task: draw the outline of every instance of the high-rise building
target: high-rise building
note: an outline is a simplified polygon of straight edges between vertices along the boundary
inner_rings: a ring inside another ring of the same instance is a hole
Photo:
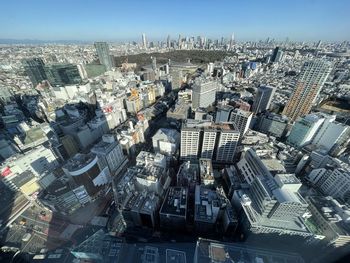
[[[215,124],[210,121],[204,121],[188,120],[182,124],[181,137],[180,156],[182,160],[191,160],[198,159],[198,157],[212,159],[221,162],[231,162],[233,161],[236,149],[240,136],[239,132],[233,123],[225,123]]]
[[[256,114],[264,111],[270,108],[270,104],[274,95],[275,91],[276,88],[271,86],[260,86],[255,97],[253,105],[253,112]]]
[[[42,81],[47,79],[47,77],[44,68],[45,65],[42,59],[40,58],[33,58],[29,59],[24,59],[23,58],[22,63],[26,72],[34,86],[35,86]]]
[[[171,48],[171,42],[170,35],[168,35],[167,40],[167,48]]]
[[[112,57],[110,54],[109,48],[107,43],[105,42],[95,42],[94,45],[96,49],[97,54],[99,58],[100,64],[103,64],[106,68],[107,71],[113,70],[112,69],[114,65],[112,58]]]
[[[299,77],[291,97],[288,102],[283,111],[283,114],[290,118],[294,122],[298,117],[303,116],[309,113],[311,109],[312,105],[325,82],[331,70],[331,64],[328,62],[321,59],[314,59],[316,60],[309,61],[304,64],[299,75]]]
[[[180,35],[179,33],[178,42],[178,49],[181,49],[182,43],[181,33]]]
[[[193,86],[192,97],[192,105],[193,109],[196,109],[201,107],[205,108],[211,105],[215,102],[216,97],[217,83],[213,81],[207,80],[197,80]]]
[[[281,59],[283,55],[283,51],[279,48],[281,47],[276,47],[274,50],[273,55],[272,53],[271,61],[274,62],[279,62]]]
[[[234,33],[233,32],[230,40],[230,48],[231,50],[234,46],[235,42],[234,36]]]
[[[301,147],[307,144],[311,143],[316,134],[318,130],[321,126],[324,121],[324,117],[317,114],[310,114],[298,119],[293,126],[293,127],[287,139],[287,143],[296,147]]]
[[[71,85],[80,84],[82,80],[77,66],[74,64],[50,64],[52,65],[45,66],[45,70],[47,77],[47,78],[52,86],[60,86]]]
[[[143,33],[142,36],[142,44],[144,49],[147,49],[148,45],[147,46],[147,41],[145,33]]]
[[[251,112],[245,111],[239,109],[235,109],[232,111],[231,112],[229,121],[235,123],[236,126],[240,133],[241,138],[248,130],[253,116]]]

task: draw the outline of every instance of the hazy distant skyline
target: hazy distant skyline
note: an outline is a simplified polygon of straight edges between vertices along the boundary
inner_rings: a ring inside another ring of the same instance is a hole
[[[145,33],[149,40],[165,40],[169,33],[172,39],[177,39],[179,34],[183,36],[206,36],[210,38],[230,37],[233,31],[237,40],[260,40],[268,37],[283,40],[287,37],[292,41],[337,41],[350,40],[350,17],[347,13],[350,9],[350,1],[346,0],[328,1],[323,0],[265,1],[238,1],[230,0],[212,1],[206,0],[186,1],[180,0],[172,1],[146,0],[148,1],[76,0],[47,1],[43,0],[14,0],[1,3],[0,16],[0,39],[11,39],[68,40],[95,41],[101,40],[108,41],[141,41],[141,34]]]

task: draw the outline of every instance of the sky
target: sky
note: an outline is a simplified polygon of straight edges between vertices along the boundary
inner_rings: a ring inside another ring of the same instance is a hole
[[[127,0],[3,0],[0,3],[0,39],[72,40],[93,41],[118,41],[141,40],[141,34],[145,33],[149,40],[165,40],[168,34],[174,39],[177,39],[179,34],[183,36],[205,36],[211,38],[229,38],[234,31],[236,41],[257,40],[264,39],[268,37],[283,40],[287,37],[293,41],[337,41],[350,40],[350,0],[344,0],[249,0],[172,0],[141,0],[135,1]]]

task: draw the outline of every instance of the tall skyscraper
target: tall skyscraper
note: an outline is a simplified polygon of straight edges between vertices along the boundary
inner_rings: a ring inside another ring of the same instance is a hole
[[[147,49],[147,41],[145,33],[143,33],[142,36],[142,44],[144,49]]]
[[[171,46],[171,42],[170,35],[168,35],[167,40],[167,48],[170,48]]]
[[[47,77],[44,68],[45,65],[42,59],[40,58],[32,58],[30,59],[24,59],[23,58],[22,63],[26,72],[34,86],[34,87],[39,83],[42,81],[47,79]]]
[[[234,33],[233,32],[230,40],[230,48],[231,50],[234,46],[235,42],[234,36]]]
[[[275,92],[275,87],[269,86],[260,86],[255,97],[252,109],[255,114],[262,112],[268,109],[269,109],[270,105],[271,102]]]
[[[112,69],[114,65],[112,58],[110,54],[109,48],[107,43],[105,42],[95,42],[94,45],[99,58],[100,63],[104,65],[105,66],[107,71],[113,70]]]
[[[316,59],[311,61],[305,62],[299,75],[299,78],[290,99],[289,100],[283,111],[283,115],[285,115],[293,121],[297,119],[298,117],[303,116],[309,113],[316,98],[319,92],[323,86],[331,70],[331,63],[320,59]]]
[[[195,109],[202,107],[205,108],[211,105],[215,102],[216,96],[217,83],[213,81],[203,80],[197,80],[193,86],[192,99],[192,107]]]

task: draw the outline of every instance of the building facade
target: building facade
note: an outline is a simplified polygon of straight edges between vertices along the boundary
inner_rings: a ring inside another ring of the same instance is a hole
[[[324,84],[331,70],[331,64],[328,62],[321,59],[314,59],[316,60],[309,61],[304,64],[299,75],[298,80],[295,87],[293,92],[283,111],[283,115],[285,115],[294,121],[299,117],[301,117],[309,113],[316,98]]]

